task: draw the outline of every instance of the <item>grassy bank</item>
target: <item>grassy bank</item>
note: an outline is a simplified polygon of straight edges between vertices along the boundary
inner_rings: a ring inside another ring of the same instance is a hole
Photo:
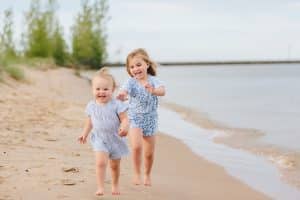
[[[4,76],[8,76],[16,80],[20,81],[25,79],[24,67],[34,68],[42,70],[46,70],[51,68],[55,68],[57,67],[53,59],[49,58],[3,58],[1,59],[0,60],[0,80],[2,81],[4,80]]]

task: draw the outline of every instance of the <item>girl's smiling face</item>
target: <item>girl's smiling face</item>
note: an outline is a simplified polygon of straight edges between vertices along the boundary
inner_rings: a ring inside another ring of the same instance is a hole
[[[105,78],[101,77],[95,77],[93,80],[92,85],[92,89],[95,100],[99,103],[104,104],[110,101],[111,100],[114,89],[112,81],[109,80]]]
[[[129,68],[130,75],[136,79],[141,80],[143,80],[147,79],[147,70],[149,66],[148,65],[142,58],[138,56],[134,56],[130,61],[129,64],[128,68]]]

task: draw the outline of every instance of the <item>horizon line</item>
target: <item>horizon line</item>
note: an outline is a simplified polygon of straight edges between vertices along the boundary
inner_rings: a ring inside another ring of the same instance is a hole
[[[240,64],[249,64],[247,65],[256,64],[300,64],[300,60],[292,60],[288,59],[290,60],[234,60],[214,61],[169,61],[155,62],[159,65],[165,66],[169,66],[188,65],[222,65],[233,64],[231,65]],[[103,66],[122,66],[126,64],[122,62],[106,62],[108,63],[104,63]]]

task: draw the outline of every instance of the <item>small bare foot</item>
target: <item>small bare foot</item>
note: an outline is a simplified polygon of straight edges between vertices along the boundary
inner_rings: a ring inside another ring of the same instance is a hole
[[[141,184],[141,180],[140,176],[136,176],[132,179],[134,180],[132,181],[134,185],[140,185]]]
[[[118,186],[112,186],[112,195],[120,195],[120,192]]]
[[[144,179],[144,185],[147,186],[151,186],[151,180],[150,176],[145,176]]]
[[[120,195],[120,192],[112,192],[112,195]]]
[[[104,194],[104,192],[102,188],[98,189],[95,193],[96,196],[103,196]]]

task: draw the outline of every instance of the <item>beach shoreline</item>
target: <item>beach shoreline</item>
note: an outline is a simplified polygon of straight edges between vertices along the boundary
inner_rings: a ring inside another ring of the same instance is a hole
[[[300,191],[300,154],[295,152],[290,151],[286,149],[280,148],[277,146],[257,143],[257,139],[258,140],[265,135],[262,131],[257,130],[253,129],[237,128],[233,128],[225,125],[221,123],[211,120],[204,114],[181,105],[178,105],[175,103],[165,101],[161,103],[164,108],[169,109],[179,114],[182,118],[182,119],[195,125],[201,128],[207,129],[209,131],[217,131],[221,133],[215,136],[213,140],[214,142],[226,145],[236,149],[242,149],[252,153],[253,154],[258,156],[262,156],[271,163],[275,165],[278,169],[281,175],[283,181],[295,187]]]
[[[0,107],[2,111],[0,115],[1,119],[0,133],[2,138],[0,145],[1,160],[0,167],[0,199],[72,199],[100,199],[94,196],[94,191],[96,187],[94,165],[94,156],[90,145],[79,145],[76,141],[82,127],[84,116],[84,108],[91,96],[89,82],[76,76],[72,70],[63,68],[57,68],[43,71],[31,69],[25,69],[27,80],[24,84],[9,80],[0,84]],[[118,199],[185,199],[270,199],[265,195],[256,191],[230,175],[221,167],[194,154],[188,147],[178,140],[159,132],[157,136],[157,146],[153,171],[153,187],[132,186],[131,181],[132,174],[130,157],[126,157],[122,162],[121,169],[120,185],[122,195]],[[110,194],[110,177],[108,174],[105,187],[106,192],[105,199],[117,199]]]
[[[274,145],[259,144],[257,141],[266,134],[259,130],[253,129],[239,128],[235,128],[227,126],[219,122],[211,120],[203,113],[199,113],[199,112],[185,106],[180,105],[170,102],[164,101],[160,104],[165,108],[171,110],[179,114],[183,120],[191,123],[200,128],[203,128],[209,131],[219,132],[220,134],[215,135],[213,139],[214,142],[227,145],[228,146],[237,149],[242,149],[247,151],[253,154],[253,155],[262,156],[269,162],[277,167],[282,177],[281,179],[285,182],[300,190],[300,153],[295,152],[284,149]]]

